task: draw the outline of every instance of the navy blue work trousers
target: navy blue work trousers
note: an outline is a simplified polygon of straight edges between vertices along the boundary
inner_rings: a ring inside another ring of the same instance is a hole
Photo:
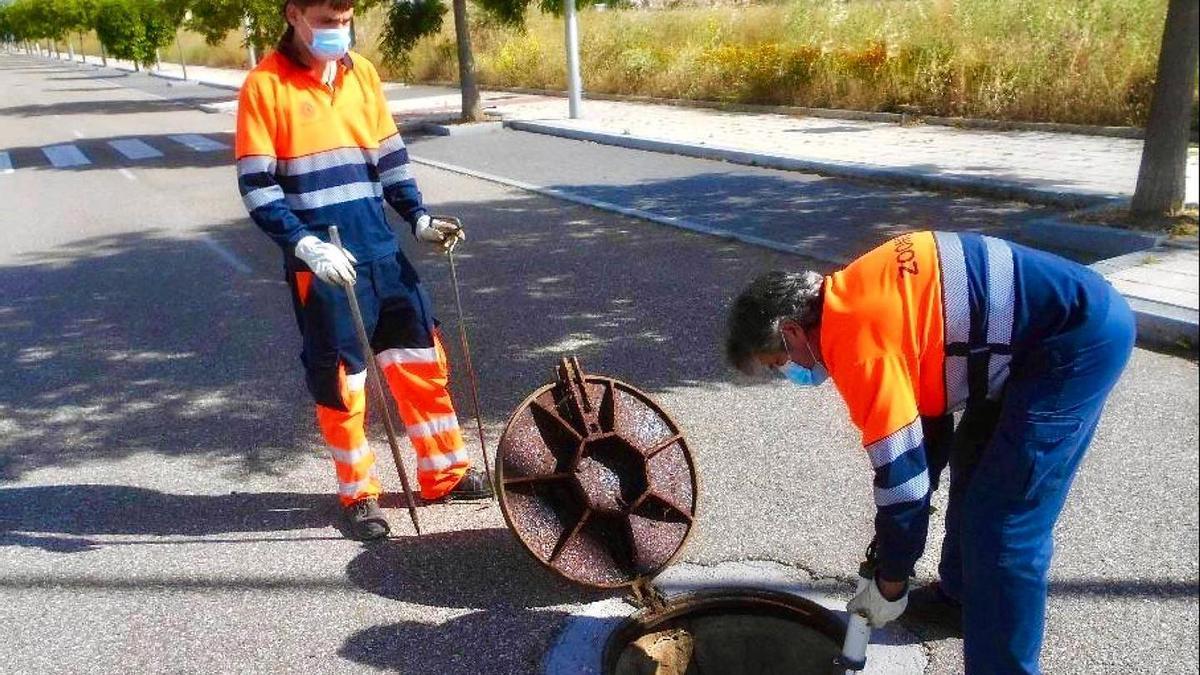
[[[965,669],[969,675],[1039,673],[1049,569],[1053,548],[1052,533],[1079,465],[1093,437],[1104,403],[1129,359],[1135,337],[1135,320],[1125,300],[1105,283],[1081,323],[1013,357],[1013,372],[999,401],[969,405],[959,423],[950,453],[950,491],[939,571],[942,590],[962,603]]]

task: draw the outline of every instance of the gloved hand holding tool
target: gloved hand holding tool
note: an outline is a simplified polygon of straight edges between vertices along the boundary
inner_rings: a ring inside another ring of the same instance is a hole
[[[449,216],[432,216],[433,225],[427,226],[426,232],[436,229],[444,236],[439,242],[448,258],[457,311],[461,344],[471,386],[475,416],[485,471],[494,499],[497,493],[490,469],[481,419],[481,413],[476,376],[471,359],[471,354],[465,324],[453,252],[458,243],[466,240],[465,232],[460,219]],[[421,221],[418,220],[418,237],[421,236]]]
[[[399,448],[391,408],[383,388],[382,379],[365,328],[361,312],[354,289],[354,273],[352,265],[348,278],[340,272],[335,278],[346,280],[330,283],[338,283],[344,287],[351,312],[356,332],[368,371],[368,380],[380,406],[385,428],[392,454],[402,485],[410,515],[417,535],[421,536],[421,530],[412,492]],[[331,226],[329,231],[332,244],[324,244],[342,253],[346,259],[353,260],[352,256],[341,247],[341,240],[336,226]],[[314,267],[320,278],[325,279]]]
[[[459,219],[448,216],[435,216],[423,215],[418,218],[415,228],[415,235],[418,240],[428,243],[440,245],[444,251],[448,251],[460,241],[466,241],[465,231]]]
[[[354,265],[357,261],[350,253],[336,245],[324,242],[315,236],[309,235],[299,239],[294,248],[294,252],[322,281],[335,285],[353,284],[356,277]]]
[[[846,635],[841,656],[837,661],[837,665],[845,667],[847,674],[864,670],[866,663],[866,650],[869,643],[872,627],[879,628],[900,616],[907,606],[908,590],[906,585],[901,596],[894,600],[888,600],[881,592],[876,579],[875,541],[867,548],[866,559],[860,564],[856,593],[847,606],[849,617]]]

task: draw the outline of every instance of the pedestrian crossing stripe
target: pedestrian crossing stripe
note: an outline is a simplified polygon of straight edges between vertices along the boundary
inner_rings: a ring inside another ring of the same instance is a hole
[[[62,145],[48,146],[41,149],[43,153],[55,168],[66,168],[91,164],[91,162],[83,153],[79,148],[72,144],[64,144]]]
[[[195,151],[204,152],[227,149],[229,146],[197,134],[169,135],[171,140],[186,146]]]
[[[9,153],[5,152],[0,152],[0,174],[8,174],[14,171]]]
[[[116,139],[107,143],[129,160],[138,160],[162,157],[163,153],[143,141],[139,139]]]

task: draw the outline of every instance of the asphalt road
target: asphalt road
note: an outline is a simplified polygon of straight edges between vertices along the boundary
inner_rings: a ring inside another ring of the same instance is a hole
[[[195,141],[232,145],[233,117],[162,102],[163,93],[86,76],[88,69],[0,55],[0,146],[14,170],[0,173],[0,572],[0,670],[61,672],[268,671],[336,672],[375,669],[444,674],[533,672],[566,615],[597,597],[553,578],[518,547],[493,506],[452,505],[423,508],[426,536],[413,538],[402,510],[391,511],[397,537],[372,547],[345,540],[337,529],[333,473],[319,441],[296,357],[299,345],[274,246],[249,223],[237,197],[230,150]],[[417,167],[418,181],[434,209],[463,216],[472,237],[457,258],[488,431],[493,440],[513,407],[550,376],[558,356],[577,353],[586,369],[630,381],[655,396],[685,429],[701,469],[701,518],[682,559],[706,565],[729,560],[772,560],[831,578],[850,576],[871,532],[870,472],[835,392],[737,381],[721,363],[719,336],[724,305],[749,278],[772,266],[796,268],[820,263],[608,214],[427,167]],[[1197,672],[1197,364],[1138,349],[1115,393],[1059,526],[1043,664],[1050,673]],[[862,250],[893,229],[944,223],[968,226],[973,202],[922,196],[890,210],[891,192],[835,181],[798,179],[788,189],[817,201],[824,193],[846,196],[847,221],[823,237]],[[670,182],[673,166],[563,142],[547,147],[508,133],[486,146],[471,137],[413,143],[414,155],[526,157],[529,165],[585,158],[608,191]],[[432,253],[408,246],[439,307],[449,336],[456,330],[446,265]],[[957,641],[929,639],[930,673],[960,670]],[[657,194],[670,203],[703,202],[722,182],[714,177],[697,194],[686,179]],[[139,140],[162,155],[133,160],[108,142]],[[63,150],[56,167],[42,148],[74,144],[88,163]],[[936,550],[941,523],[935,518],[929,549]],[[918,570],[928,578],[936,565],[930,558]],[[455,400],[469,400],[459,376]],[[985,214],[1017,207],[980,205]]]

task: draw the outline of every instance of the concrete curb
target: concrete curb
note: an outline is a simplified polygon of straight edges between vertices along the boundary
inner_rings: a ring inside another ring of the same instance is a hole
[[[680,142],[604,132],[576,129],[552,123],[509,120],[504,125],[512,129],[647,151],[658,152],[774,169],[803,172],[939,191],[953,191],[1002,200],[1012,200],[1075,209],[1118,203],[1124,198],[1102,193],[1058,191],[1033,187],[1009,181],[942,174],[916,170],[887,168],[852,162],[821,161],[742,150],[718,146],[701,146]]]
[[[900,124],[921,124],[990,131],[1028,131],[1132,139],[1144,139],[1145,128],[1128,126],[1104,126],[1068,123],[1012,121],[965,117],[948,117],[922,114],[918,109],[912,112],[879,112],[844,109],[781,105],[731,103],[727,102],[590,92],[585,92],[584,100],[623,102],[677,107],[763,114],[774,114],[815,118]],[[564,98],[568,95],[565,91],[518,87],[504,87],[488,86],[484,91],[491,91]],[[457,87],[457,82],[434,81],[425,83],[434,86]],[[1189,138],[1194,144],[1200,137],[1194,129]]]

